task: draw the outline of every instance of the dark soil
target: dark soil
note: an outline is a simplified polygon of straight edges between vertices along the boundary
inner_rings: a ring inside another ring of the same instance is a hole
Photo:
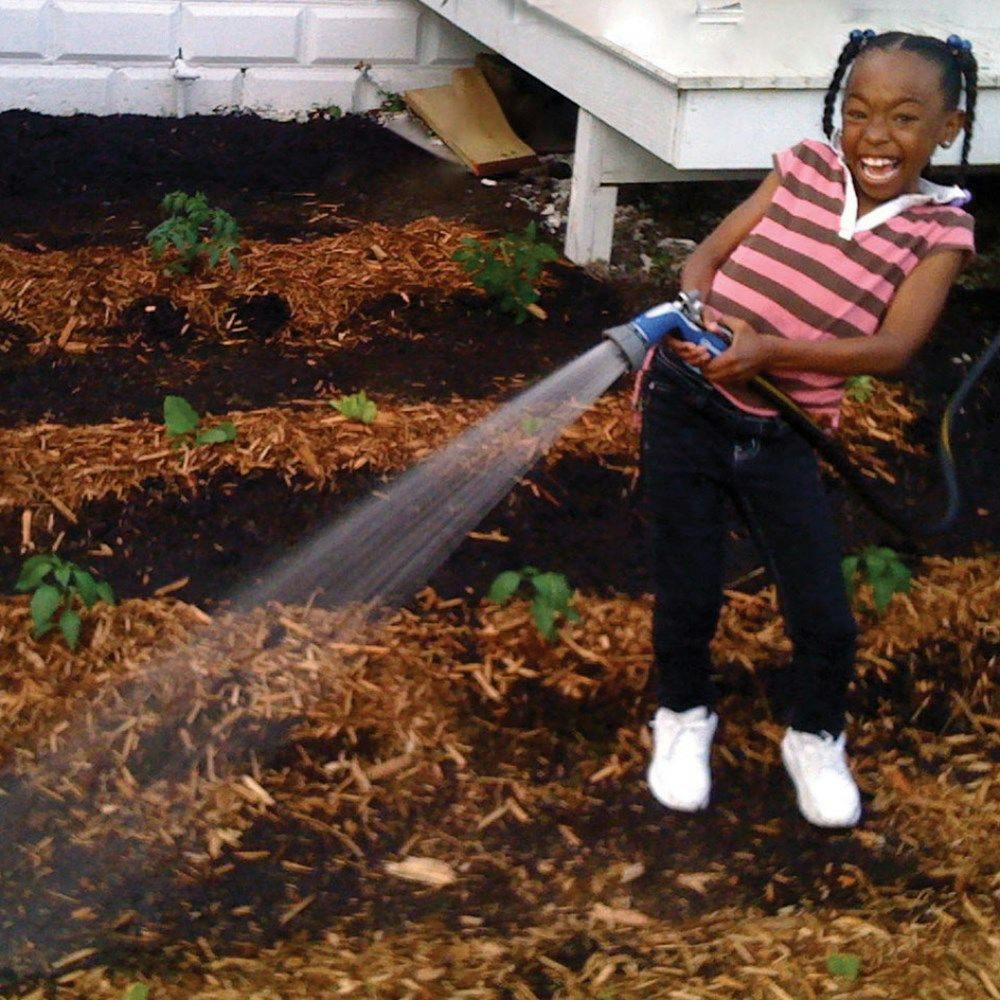
[[[0,112],[0,239],[26,249],[61,249],[82,245],[139,243],[160,220],[158,202],[171,190],[204,191],[212,203],[234,214],[247,237],[278,240],[303,239],[345,231],[356,220],[400,224],[432,214],[506,229],[523,227],[530,216],[522,206],[505,207],[509,197],[503,187],[485,187],[463,169],[418,149],[364,116],[347,116],[338,120],[315,119],[301,124],[270,121],[251,115],[191,116],[180,120],[133,115],[52,117],[21,111]]]
[[[117,417],[161,419],[164,394],[182,394],[200,413],[263,407],[318,395],[365,390],[373,399],[384,393],[407,400],[447,400],[456,395],[471,398],[494,396],[512,380],[542,377],[596,343],[602,329],[617,322],[623,314],[614,287],[573,268],[555,267],[541,297],[550,318],[514,324],[508,316],[489,308],[483,296],[469,291],[444,300],[428,295],[405,302],[396,295],[379,298],[360,311],[352,325],[361,341],[346,348],[332,341],[328,348],[296,346],[294,329],[280,339],[274,336],[275,303],[248,302],[241,305],[246,331],[234,333],[235,344],[183,330],[186,317],[167,300],[141,300],[128,310],[121,327],[108,333],[115,346],[78,355],[52,352],[35,358],[19,347],[25,336],[7,327],[8,352],[0,354],[0,426],[18,426],[46,419],[68,424],[101,423]]]

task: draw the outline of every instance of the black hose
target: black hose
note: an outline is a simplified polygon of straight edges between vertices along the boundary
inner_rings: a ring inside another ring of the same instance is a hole
[[[822,455],[874,513],[903,534],[913,537],[929,537],[950,530],[957,518],[962,504],[951,440],[951,432],[954,419],[975,384],[1000,351],[1000,336],[997,336],[973,365],[949,401],[941,420],[938,449],[939,462],[947,493],[947,504],[944,514],[934,522],[921,522],[914,514],[890,503],[874,489],[871,479],[856,467],[841,444],[829,436],[790,398],[765,378],[758,376],[748,382],[749,386],[776,408],[791,426],[799,433]]]

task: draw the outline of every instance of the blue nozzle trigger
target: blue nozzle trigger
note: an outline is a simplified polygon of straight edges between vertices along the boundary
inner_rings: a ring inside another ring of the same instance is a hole
[[[714,357],[721,353],[730,345],[724,338],[707,330],[687,317],[676,303],[664,303],[644,312],[632,320],[632,325],[640,334],[650,347],[658,345],[666,336],[673,336],[706,348]]]

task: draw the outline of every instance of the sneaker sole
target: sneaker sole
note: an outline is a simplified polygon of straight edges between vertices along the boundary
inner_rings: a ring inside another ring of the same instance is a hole
[[[830,821],[819,817],[814,811],[814,804],[808,796],[803,794],[798,780],[786,753],[784,744],[781,748],[782,761],[795,789],[797,805],[802,816],[811,824],[822,828],[831,829],[850,828],[856,826],[860,819],[862,811],[860,805],[852,815],[852,818],[841,821]]]

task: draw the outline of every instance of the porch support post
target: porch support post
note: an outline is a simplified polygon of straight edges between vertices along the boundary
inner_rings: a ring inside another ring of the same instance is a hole
[[[567,259],[581,264],[593,261],[610,261],[618,186],[602,184],[605,156],[614,138],[613,132],[606,124],[581,107],[578,116],[565,249]]]

